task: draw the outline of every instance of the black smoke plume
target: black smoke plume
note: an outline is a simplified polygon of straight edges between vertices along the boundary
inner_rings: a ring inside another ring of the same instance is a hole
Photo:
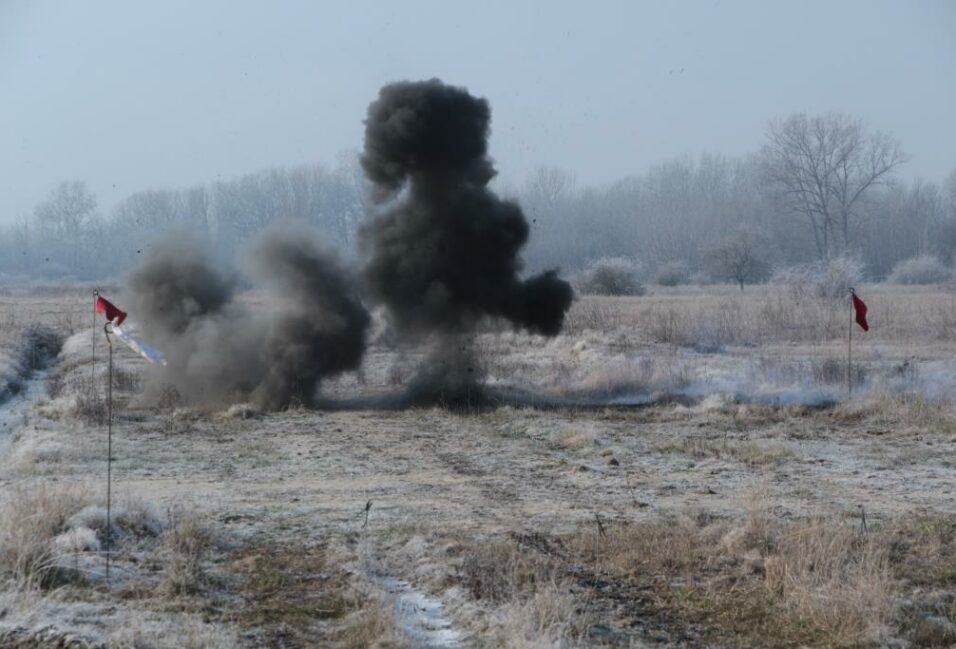
[[[487,186],[496,173],[487,151],[491,112],[486,100],[472,96],[466,91],[434,79],[423,82],[401,82],[384,86],[368,110],[362,166],[374,189],[374,198],[385,208],[362,229],[360,239],[368,261],[363,275],[372,299],[386,305],[400,334],[411,339],[455,336],[454,346],[464,350],[471,346],[468,338],[482,316],[501,317],[531,332],[552,336],[558,333],[574,296],[570,285],[551,271],[526,279],[519,278],[522,262],[518,254],[528,240],[529,226],[518,204],[498,198]],[[425,377],[432,374],[457,386],[457,393],[477,373],[471,365],[472,353],[456,354],[457,362],[438,351],[427,363],[446,365],[439,372],[427,367],[417,383],[429,385]],[[432,385],[436,399],[441,400],[441,385]],[[448,349],[449,341],[441,341],[438,350]]]
[[[147,337],[166,352],[167,364],[162,378],[176,389],[183,399],[199,405],[213,406],[248,400],[268,410],[313,402],[320,380],[360,366],[370,319],[348,272],[305,228],[295,226],[269,229],[255,240],[247,255],[247,269],[254,282],[265,291],[251,303],[236,301],[234,280],[213,268],[200,245],[183,232],[157,244],[127,279],[131,303]]]

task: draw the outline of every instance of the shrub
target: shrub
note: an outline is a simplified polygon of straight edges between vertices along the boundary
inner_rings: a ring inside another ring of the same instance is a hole
[[[689,272],[686,266],[683,262],[676,261],[666,263],[659,266],[655,274],[654,280],[657,285],[670,287],[688,283]]]
[[[688,283],[697,286],[706,286],[714,284],[714,279],[706,273],[702,272],[697,272],[692,274],[688,278]]]
[[[771,283],[785,288],[795,300],[811,297],[834,299],[847,297],[849,288],[857,285],[863,280],[863,264],[858,258],[844,256],[829,260],[779,269],[771,276]]]
[[[814,283],[814,289],[817,296],[824,298],[846,298],[849,288],[857,285],[863,281],[863,262],[856,258],[843,256],[832,259],[825,263],[821,264],[817,270]]]
[[[583,294],[617,296],[637,296],[645,294],[645,290],[639,279],[640,265],[631,260],[621,257],[606,257],[594,261],[588,268],[580,273],[575,282],[577,290]]]
[[[950,272],[939,259],[931,255],[922,255],[899,262],[895,265],[887,280],[889,283],[913,285],[942,283],[948,280],[950,276]]]

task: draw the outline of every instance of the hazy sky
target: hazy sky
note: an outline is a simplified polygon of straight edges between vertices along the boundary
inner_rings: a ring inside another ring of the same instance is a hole
[[[382,84],[394,80],[439,77],[490,99],[493,112],[492,153],[504,178],[517,183],[538,164],[556,165],[574,172],[580,183],[599,183],[637,172],[665,159],[704,152],[745,153],[760,146],[769,118],[798,111],[840,110],[863,117],[871,127],[895,134],[911,157],[903,175],[941,181],[956,165],[956,1],[828,1],[586,2],[262,1],[0,0],[0,224],[29,213],[59,180],[83,179],[97,192],[104,212],[126,194],[147,188],[208,182],[272,166],[316,161],[334,164],[340,151],[361,148],[364,111]]]

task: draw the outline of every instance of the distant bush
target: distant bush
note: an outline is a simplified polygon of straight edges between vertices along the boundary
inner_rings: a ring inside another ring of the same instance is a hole
[[[850,288],[861,283],[864,275],[863,271],[864,267],[863,263],[859,258],[842,256],[830,260],[819,267],[815,280],[814,287],[817,297],[830,298],[842,298],[846,297]]]
[[[900,262],[896,264],[887,279],[888,283],[910,285],[935,284],[947,281],[950,277],[950,272],[937,257],[930,255],[921,255]]]
[[[692,274],[688,278],[688,283],[692,285],[701,286],[706,286],[714,284],[714,279],[706,273],[702,272],[697,272]]]
[[[689,280],[689,272],[687,266],[682,262],[677,261],[665,263],[658,267],[654,277],[654,281],[657,285],[670,287],[680,285],[687,284]]]
[[[645,294],[645,288],[639,279],[640,265],[632,260],[621,257],[606,257],[594,261],[589,267],[578,275],[575,282],[577,290],[583,294],[617,296],[639,296]]]
[[[704,258],[714,276],[737,284],[742,292],[746,284],[751,284],[766,280],[769,274],[770,266],[767,260],[767,245],[755,232],[746,229],[742,229],[713,243],[704,250]]]
[[[771,283],[783,287],[796,299],[814,297],[831,299],[845,297],[848,293],[849,288],[861,284],[863,277],[863,263],[855,257],[842,256],[826,261],[778,269],[771,277]]]

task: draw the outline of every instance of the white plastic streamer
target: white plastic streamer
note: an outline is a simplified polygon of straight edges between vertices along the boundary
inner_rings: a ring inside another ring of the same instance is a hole
[[[155,364],[166,366],[166,362],[164,354],[158,350],[143,342],[138,340],[125,331],[120,327],[114,324],[111,329],[111,333],[113,333],[129,347],[148,361]]]

